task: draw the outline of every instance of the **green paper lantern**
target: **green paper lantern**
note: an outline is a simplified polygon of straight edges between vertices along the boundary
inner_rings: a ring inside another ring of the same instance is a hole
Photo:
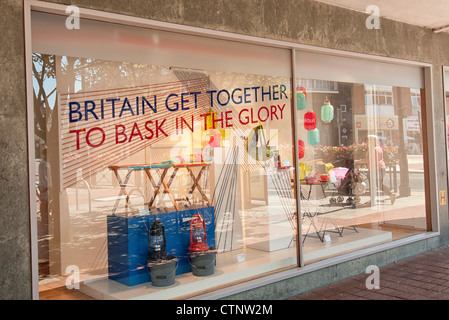
[[[323,106],[322,104],[321,111],[321,120],[326,123],[328,123],[332,121],[334,117],[334,108],[330,103],[330,102],[326,97],[326,99]]]
[[[297,110],[304,110],[306,107],[306,97],[304,93],[302,92],[297,92],[296,97],[297,95]]]
[[[309,145],[314,146],[318,145],[320,142],[320,138],[319,131],[316,127],[314,130],[311,130],[307,132],[307,138]]]
[[[303,87],[297,87],[296,91],[297,103],[297,110],[303,110],[306,108],[306,104],[307,96],[306,89]]]

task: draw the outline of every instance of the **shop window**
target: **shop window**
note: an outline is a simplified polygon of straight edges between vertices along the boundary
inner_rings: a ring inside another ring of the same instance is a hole
[[[88,20],[83,20],[81,29],[74,33],[65,28],[65,16],[32,12],[35,160],[40,290],[66,284],[66,278],[75,270],[87,291],[103,297],[165,299],[184,297],[298,265],[298,251],[303,252],[302,261],[309,263],[427,231],[426,192],[424,188],[423,125],[421,116],[425,109],[422,70],[416,67],[296,51],[296,72],[292,78],[290,50]],[[176,271],[167,273],[154,263],[157,259],[167,261]],[[294,129],[301,140],[293,141]],[[295,104],[297,118],[291,121]],[[299,153],[293,154],[295,144]]]
[[[39,210],[38,214],[40,277],[40,289],[45,290],[49,284],[65,286],[65,277],[74,267],[79,273],[79,279],[90,293],[118,298],[146,297],[150,299],[184,297],[287,267],[296,266],[296,203],[292,145],[290,51],[122,26],[85,20],[75,38],[62,27],[65,18],[41,13],[34,15],[33,58],[35,133]],[[103,41],[104,48],[89,47],[96,36]],[[173,273],[160,268],[156,262],[166,261]],[[62,42],[53,43],[50,36],[55,33]]]
[[[312,145],[306,138],[305,155],[300,161],[301,179],[301,218],[305,225],[303,250],[306,263],[326,258],[333,255],[383,243],[427,231],[426,220],[424,179],[422,147],[422,130],[420,119],[408,115],[411,108],[411,104],[402,109],[402,113],[395,117],[375,112],[355,115],[348,106],[354,106],[357,95],[364,95],[359,90],[364,87],[357,84],[339,82],[337,93],[325,94],[311,93],[307,95],[307,107],[304,112],[319,114],[325,99],[329,100],[338,116],[329,123],[318,120],[317,127],[320,131],[320,144]],[[409,102],[413,90],[406,88],[394,91],[400,93],[391,98]],[[310,134],[299,124],[301,138]],[[303,123],[302,111],[299,111],[298,123]],[[343,119],[341,110],[345,110]]]
[[[352,59],[337,57],[326,58],[323,66],[316,71],[309,69],[307,65],[312,63],[316,66],[316,59],[307,53],[297,52],[296,84],[312,84],[317,79],[323,81],[336,81],[335,91],[331,92],[314,92],[311,87],[304,86],[303,91],[307,93],[307,102],[303,110],[298,110],[297,124],[300,139],[305,141],[303,157],[299,161],[301,198],[300,196],[304,260],[306,264],[340,254],[392,241],[427,231],[426,197],[421,115],[424,111],[422,98],[423,92],[419,69],[416,73],[417,81],[409,81],[401,75],[383,80],[381,74],[391,72],[381,64],[378,71],[361,72],[375,67],[368,62],[364,64],[362,60],[356,60],[351,68]],[[320,131],[319,144],[315,145],[305,138],[310,134],[305,124],[305,114],[315,113],[318,120],[315,127]],[[321,114],[327,103],[332,104],[335,115],[332,121],[323,121]],[[411,68],[403,73],[415,73]],[[346,79],[357,80],[361,82],[351,82]],[[303,79],[303,74],[312,77]]]

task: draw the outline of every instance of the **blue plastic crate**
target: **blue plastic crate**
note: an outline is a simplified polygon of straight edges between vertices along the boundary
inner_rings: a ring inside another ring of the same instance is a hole
[[[164,224],[167,244],[167,254],[178,257],[178,266],[175,274],[181,274],[191,272],[191,267],[188,258],[188,249],[190,245],[190,221],[194,214],[200,214],[204,217],[206,224],[207,242],[209,247],[215,247],[215,234],[214,207],[202,207],[200,208],[190,208],[183,211],[177,211],[134,217],[108,216],[107,221],[108,243],[108,268],[109,278],[129,286],[135,285],[151,281],[151,277],[147,267],[148,251],[148,229],[154,220],[158,219]]]

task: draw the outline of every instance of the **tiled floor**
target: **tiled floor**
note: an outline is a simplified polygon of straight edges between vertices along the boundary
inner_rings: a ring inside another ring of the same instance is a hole
[[[288,300],[449,300],[449,247],[444,247],[415,256],[384,267],[380,267],[380,289],[368,289],[366,286],[366,281],[370,274],[362,274],[291,298]]]

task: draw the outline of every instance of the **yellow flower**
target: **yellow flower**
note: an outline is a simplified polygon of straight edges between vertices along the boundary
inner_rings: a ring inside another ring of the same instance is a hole
[[[329,173],[329,171],[335,167],[331,164],[333,163],[326,163],[325,165],[325,169],[327,173],[328,175]]]

